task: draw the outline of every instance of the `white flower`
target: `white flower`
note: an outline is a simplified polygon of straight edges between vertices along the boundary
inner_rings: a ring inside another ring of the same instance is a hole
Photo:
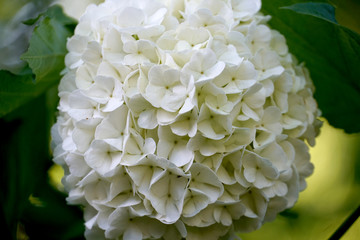
[[[244,60],[240,64],[232,66],[226,67],[221,75],[214,79],[214,83],[219,87],[223,89],[226,94],[238,94],[242,93],[246,89],[247,89],[256,84],[257,74],[253,65],[250,61]]]
[[[196,133],[197,129],[197,124],[198,112],[197,108],[193,108],[191,111],[184,114],[178,116],[173,123],[170,124],[170,127],[173,133],[179,136],[183,136],[187,135],[190,137],[194,137]]]
[[[144,159],[149,154],[150,154],[154,153],[156,144],[152,138],[148,138],[144,139],[135,129],[131,128],[129,128],[127,133],[125,134],[128,135],[124,144],[124,155],[122,158],[121,163],[124,165],[135,165],[140,161]]]
[[[244,205],[239,201],[238,203],[230,203],[226,204],[222,203],[216,204],[214,208],[214,218],[216,222],[220,223],[225,226],[229,226],[232,224],[233,220],[237,220],[238,219],[242,216],[244,215],[245,209]]]
[[[129,174],[132,178],[138,187],[138,191],[143,194],[150,201],[153,208],[157,211],[156,218],[165,223],[173,223],[177,221],[181,214],[184,199],[188,183],[188,179],[190,175],[185,173],[170,162],[163,158],[158,157],[154,155],[150,155],[134,166],[129,167]]]
[[[253,119],[254,121],[258,121],[260,120],[260,116],[263,111],[263,105],[265,104],[266,98],[266,91],[262,84],[256,84],[249,88],[248,88],[240,102],[241,112],[237,117],[238,120],[243,121],[250,119]]]
[[[207,138],[217,140],[224,138],[227,134],[231,133],[231,119],[225,115],[225,116],[221,114],[217,114],[213,112],[205,105],[203,105],[200,110],[198,122],[198,130]]]
[[[247,21],[253,17],[255,13],[256,13],[260,10],[261,2],[260,0],[231,0],[234,12],[234,18],[241,21]]]
[[[261,0],[160,0],[154,1],[142,0],[124,1],[107,0],[101,4],[88,7],[75,30],[75,35],[68,40],[67,71],[59,86],[59,118],[52,130],[54,153],[54,161],[62,165],[65,171],[64,185],[69,194],[68,203],[84,205],[85,235],[87,239],[220,239],[235,239],[236,232],[256,231],[265,221],[273,220],[279,212],[293,206],[306,185],[305,179],[312,173],[313,169],[305,140],[312,146],[319,127],[318,112],[308,72],[289,54],[284,36],[265,25],[269,18],[259,13]]]
[[[70,52],[66,55],[65,60],[66,65],[71,69],[72,68],[77,68],[83,64],[83,62],[81,58],[87,47],[88,43],[87,41],[88,39],[84,36],[75,35],[75,36],[70,39],[67,43],[67,48]]]
[[[189,185],[189,190],[195,190],[200,193],[204,194],[208,199],[208,203],[212,203],[214,202],[222,195],[223,191],[223,186],[219,180],[217,178],[214,172],[207,167],[198,163],[194,163],[190,169],[189,170],[191,174],[192,178]]]
[[[181,167],[188,164],[191,164],[194,158],[194,152],[190,150],[187,146],[188,142],[188,138],[178,136],[173,134],[169,128],[163,127],[159,127],[158,136],[159,134],[159,141],[157,147],[157,154],[161,157],[167,158],[170,162],[174,163],[177,167]]]
[[[282,127],[280,123],[281,117],[281,113],[280,111],[277,107],[273,106],[269,106],[271,107],[267,107],[263,112],[263,115],[260,121],[257,122],[255,126],[256,130],[256,135],[253,143],[255,148],[258,148],[268,144],[274,141],[278,135],[280,135],[282,131]]]
[[[96,76],[93,85],[87,89],[85,94],[95,101],[103,105],[102,111],[106,112],[110,112],[115,110],[122,105],[124,101],[123,98],[123,93],[121,85],[119,81],[110,77],[100,76]]]
[[[277,78],[274,82],[274,93],[272,97],[273,101],[274,101],[275,105],[277,105],[282,113],[286,113],[288,110],[288,93],[291,91],[292,83],[291,75],[289,73],[285,72],[282,75]]]
[[[77,177],[83,177],[86,175],[87,175],[91,168],[89,167],[85,161],[83,156],[81,154],[77,154],[73,153],[74,154],[68,154],[65,160],[66,164],[69,166],[69,170],[71,174]]]
[[[246,39],[248,44],[249,45],[252,52],[255,53],[264,48],[267,48],[271,40],[271,35],[269,27],[265,25],[259,24],[261,25],[257,25],[256,22],[252,22],[249,27]]]
[[[122,207],[127,207],[137,205],[141,203],[141,198],[137,195],[133,186],[131,178],[129,176],[124,168],[121,168],[118,173],[118,174],[111,178],[110,181],[110,188],[108,194],[108,199],[109,201],[105,204],[111,207],[115,208]]]
[[[84,119],[88,119],[92,118],[99,117],[102,115],[98,108],[99,108],[99,104],[94,101],[79,91],[77,90],[71,93],[70,93],[67,99],[68,109],[69,107],[68,113],[75,121],[79,121]]]
[[[94,140],[88,150],[84,155],[85,160],[89,166],[101,175],[104,176],[112,175],[117,166],[120,164],[122,152],[108,144],[102,140]]]
[[[260,189],[271,186],[273,184],[273,180],[277,179],[279,177],[279,173],[278,171],[272,164],[268,159],[259,157],[254,154],[250,153],[252,154],[245,154],[242,163],[244,169],[243,172],[243,176],[249,183],[253,184],[256,188]]]
[[[263,196],[261,191],[255,188],[251,188],[245,191],[240,197],[241,201],[245,208],[245,212],[243,216],[241,216],[239,220],[234,221],[234,226],[236,231],[242,232],[246,232],[253,231],[259,228],[262,224],[259,220],[264,218],[267,210],[268,205],[268,201]]]
[[[170,69],[165,66],[155,66],[150,69],[148,74],[149,82],[145,90],[144,96],[147,101],[157,108],[161,108],[169,112],[174,112],[178,111],[182,112],[186,112],[191,110],[193,106],[190,101],[186,102],[187,98],[194,94],[194,86],[193,79],[181,74],[178,70]]]
[[[204,47],[210,42],[212,38],[211,35],[207,29],[203,28],[196,28],[192,26],[197,26],[192,24],[191,26],[187,26],[183,28],[180,28],[177,33],[177,37],[180,41],[176,44],[179,46],[181,44],[183,48],[190,49],[200,49]]]
[[[209,49],[204,49],[195,52],[188,63],[184,66],[183,71],[188,74],[194,77],[196,85],[202,85],[220,75],[225,67],[225,63],[223,62],[217,61],[215,53]]]
[[[125,36],[129,34],[123,34],[123,42],[124,40],[123,51],[124,51],[126,55],[124,56],[123,63],[129,65],[133,65],[154,62],[152,63],[157,63],[158,61],[158,57],[155,48],[155,46],[153,46],[153,43],[147,40],[141,40],[143,39],[137,40],[131,36]]]
[[[79,19],[80,17],[84,12],[87,6],[92,3],[98,3],[103,1],[101,0],[86,0],[80,1],[62,0],[57,0],[56,3],[60,4],[63,8],[65,13],[70,16],[76,19]]]
[[[199,9],[188,17],[188,24],[191,26],[201,27],[207,29],[213,36],[216,32],[221,34],[226,33],[227,29],[226,22],[224,18],[220,16],[216,16],[211,10],[205,7],[206,8],[199,7]],[[212,1],[218,3],[218,5],[221,5],[224,4],[219,1]],[[213,10],[217,11],[215,9],[216,7],[215,6]],[[217,6],[220,7],[222,6]]]
[[[95,131],[97,126],[101,120],[102,119],[96,118],[87,118],[89,119],[84,119],[79,121],[75,123],[72,134],[72,140],[74,144],[75,144],[78,151],[79,152],[83,153],[87,151],[94,138]]]
[[[124,239],[130,239],[139,240],[143,239],[143,235],[138,223],[137,222],[142,220],[141,218],[137,218],[137,215],[132,212],[130,208],[127,208],[119,207],[109,215],[109,217],[108,221],[110,222],[109,227],[106,228],[105,232],[105,236],[106,238],[110,238],[112,239],[122,235]]]
[[[124,145],[126,138],[129,134],[128,127],[129,122],[128,121],[129,112],[126,106],[122,105],[108,115],[97,125],[95,130],[94,137],[96,139],[102,139],[106,141],[106,142],[120,150],[124,150]]]
[[[280,64],[279,58],[277,54],[273,51],[269,50],[264,50],[263,48],[256,52],[256,53],[252,61],[254,64],[255,68],[259,70],[258,80],[262,80],[267,79],[273,76],[277,76],[281,75],[284,70],[284,69]]]

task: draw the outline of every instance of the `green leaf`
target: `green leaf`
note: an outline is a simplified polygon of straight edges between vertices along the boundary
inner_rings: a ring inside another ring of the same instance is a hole
[[[5,115],[16,109],[30,100],[38,96],[44,92],[53,85],[58,83],[56,81],[50,82],[46,82],[34,83],[32,75],[15,75],[7,71],[0,70],[0,103],[1,101],[0,110],[0,117]]]
[[[77,21],[74,19],[64,14],[61,6],[57,5],[52,5],[54,6],[49,7],[46,11],[40,14],[35,18],[28,19],[23,22],[24,24],[28,25],[32,25],[34,24],[43,17],[47,17],[55,19],[65,25],[71,25],[76,24]]]
[[[297,219],[299,217],[299,213],[292,209],[287,209],[281,212],[280,213],[279,215],[284,217],[288,219],[288,220],[293,219]]]
[[[50,164],[49,141],[49,130],[50,130],[48,110],[46,106],[46,101],[45,94],[24,105],[16,111],[0,120],[0,131],[2,135],[0,142],[0,174],[1,178],[0,185],[1,189],[0,194],[0,200],[5,219],[5,228],[12,237],[7,239],[15,239],[16,230],[18,222],[27,206],[30,194],[34,191],[35,187],[43,184],[42,179],[46,179],[46,171]]]
[[[21,221],[24,225],[26,229],[26,233],[30,239],[46,239],[59,240],[80,239],[84,239],[84,232],[85,230],[82,211],[78,206],[68,206],[65,199],[66,195],[53,189],[46,181],[43,184],[38,186],[33,195],[33,204],[29,203],[23,214]]]
[[[73,32],[71,29],[75,23],[75,21],[63,14],[61,7],[57,6],[51,6],[46,12],[42,14],[43,17],[34,31],[30,40],[30,45],[28,51],[22,55],[22,59],[26,61],[28,65],[18,76],[6,71],[0,71],[0,117],[6,115],[28,101],[38,96],[54,85],[58,84],[61,77],[60,72],[65,68],[64,59],[66,52],[66,43],[67,39]],[[36,78],[33,77],[32,73],[34,73]]]
[[[35,29],[30,40],[30,46],[28,50],[21,58],[28,63],[33,72],[36,76],[36,82],[46,81],[50,82],[59,80],[60,76],[60,72],[65,68],[64,59],[67,52],[66,45],[67,38],[72,35],[72,31],[67,28],[66,26],[69,22],[67,17],[59,15],[59,10],[54,9],[50,11],[55,11],[56,17],[50,18],[52,17],[47,16],[43,18]]]
[[[60,22],[64,25],[73,25],[77,24],[77,20],[74,19],[64,14],[62,7],[58,5],[53,5],[52,7],[48,8],[48,9],[44,14],[44,16],[55,19]]]
[[[312,16],[317,17],[326,21],[328,21],[332,23],[338,24],[335,18],[335,8],[331,5],[326,3],[310,2],[308,3],[300,3],[294,4],[290,6],[283,7],[283,9],[287,9],[292,10],[298,13],[304,14]]]
[[[47,174],[49,168],[52,164],[49,148],[50,136],[50,128],[55,119],[55,113],[58,99],[56,85],[39,96],[33,99],[0,119],[0,131],[2,134],[0,141],[0,187],[1,219],[5,229],[2,233],[2,239],[17,239],[16,235],[19,222],[24,227],[25,233],[30,239],[52,239],[57,240],[84,239],[84,225],[81,210],[77,207],[71,207],[66,204],[65,198],[65,194],[58,192],[50,186]],[[33,85],[31,78],[22,80]]]
[[[329,123],[335,127],[344,129],[348,133],[360,132],[360,36],[351,30],[334,22],[334,13],[327,4],[303,3],[299,5],[297,4],[305,1],[293,0],[263,0],[262,5],[262,13],[273,16],[269,23],[273,28],[278,30],[286,37],[290,51],[298,58],[300,62],[304,62],[310,72],[316,88],[315,96],[324,117],[328,119]],[[283,8],[284,6],[293,10],[293,12]]]

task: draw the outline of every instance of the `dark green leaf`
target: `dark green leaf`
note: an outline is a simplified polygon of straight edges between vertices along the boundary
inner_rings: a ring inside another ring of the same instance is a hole
[[[34,83],[32,75],[23,75],[21,76],[17,75],[13,75],[12,73],[2,70],[0,73],[0,103],[1,101],[0,110],[0,117],[1,117],[9,113],[28,101],[38,96],[45,91],[50,87],[55,84],[57,84],[57,81],[49,82],[44,81],[39,83]]]
[[[24,210],[28,204],[29,195],[34,191],[35,186],[41,186],[42,180],[46,178],[46,171],[50,164],[49,143],[49,124],[48,111],[46,107],[46,99],[43,94],[42,96],[24,105],[16,111],[13,112],[4,119],[0,119],[0,131],[2,134],[0,141],[0,156],[1,196],[0,201],[3,208],[6,223],[5,227],[14,240],[18,222]]]
[[[289,209],[288,209],[284,210],[284,211],[280,213],[280,215],[289,219],[297,219],[299,216],[298,212],[294,211],[296,210]]]
[[[298,13],[304,14],[320,18],[326,21],[328,21],[337,24],[337,22],[335,18],[335,8],[331,5],[326,3],[310,2],[308,3],[300,3],[294,4],[290,6],[283,7],[283,9],[287,9],[292,10]]]
[[[31,26],[32,25],[33,25],[40,19],[41,15],[39,15],[35,18],[31,18],[26,20],[22,22],[23,24]]]
[[[316,5],[301,5],[301,12],[299,9],[299,5],[291,7],[299,12],[307,14],[300,14],[281,8],[305,1],[293,0],[263,0],[262,4],[262,12],[272,16],[272,20],[269,23],[273,28],[278,30],[285,35],[290,51],[302,62],[308,67],[316,88],[315,97],[323,114],[334,127],[342,128],[349,133],[360,132],[360,38],[358,34],[349,29],[333,22],[334,17],[333,14],[327,6],[324,10],[324,5],[320,4]],[[316,8],[310,11],[309,6]],[[328,17],[331,13],[333,17]]]
[[[82,212],[79,207],[71,206],[67,205],[65,199],[66,195],[57,191],[44,181],[44,183],[36,188],[33,196],[35,199],[34,204],[29,204],[25,210],[21,220],[25,227],[26,233],[31,239],[45,239],[60,240],[79,239],[83,239],[85,230]]]
[[[62,18],[55,18],[45,17],[35,29],[30,40],[30,46],[28,50],[21,58],[27,62],[35,75],[36,75],[36,82],[40,82],[45,81],[49,82],[54,81],[58,81],[60,77],[60,72],[65,68],[64,59],[67,52],[66,45],[67,38],[71,36],[72,32],[66,27],[66,23],[61,22]]]
[[[21,71],[16,74],[17,75],[23,76],[27,75],[31,75],[33,74],[31,69],[27,64]]]

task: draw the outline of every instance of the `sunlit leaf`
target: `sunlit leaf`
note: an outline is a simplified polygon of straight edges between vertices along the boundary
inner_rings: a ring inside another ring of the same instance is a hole
[[[55,17],[46,16],[41,20],[39,24],[35,29],[30,40],[30,46],[28,50],[21,58],[27,62],[35,75],[36,75],[36,82],[47,81],[47,82],[56,81],[60,79],[60,72],[65,68],[64,59],[66,52],[67,54],[66,45],[67,38],[72,35],[72,31],[67,26],[69,23],[69,18],[62,16],[60,10],[51,10],[55,12]]]
[[[52,6],[44,13],[40,15],[42,17],[34,31],[30,40],[30,46],[28,50],[22,57],[29,65],[19,76],[6,71],[0,71],[0,117],[6,115],[28,101],[38,96],[54,85],[58,84],[61,77],[60,72],[65,68],[64,59],[66,52],[66,43],[67,39],[72,33],[72,28],[75,24],[74,20],[68,17],[64,14],[59,6]],[[31,74],[34,73],[36,78]]]

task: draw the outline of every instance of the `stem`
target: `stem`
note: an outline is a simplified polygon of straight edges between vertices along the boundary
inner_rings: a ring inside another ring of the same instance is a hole
[[[330,240],[337,240],[341,238],[349,228],[350,228],[360,215],[360,205],[342,224],[333,234],[329,239]]]

